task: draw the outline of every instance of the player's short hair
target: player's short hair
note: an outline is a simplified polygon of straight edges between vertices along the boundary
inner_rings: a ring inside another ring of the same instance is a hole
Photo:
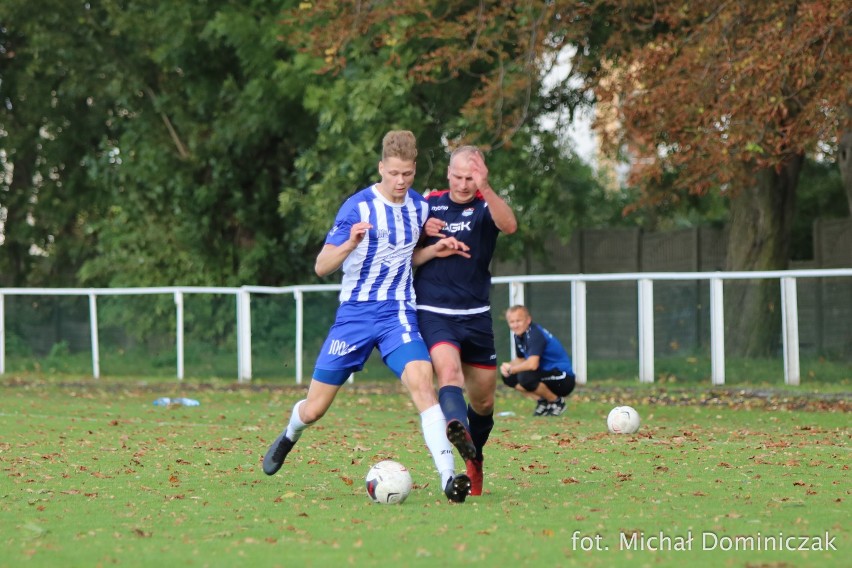
[[[506,315],[514,312],[519,311],[523,312],[526,316],[531,316],[530,312],[526,306],[518,304],[511,306],[506,310]]]
[[[463,145],[456,148],[451,152],[450,157],[450,162],[458,156],[474,153],[473,154],[477,153],[482,154],[482,152],[477,146],[471,145]]]
[[[406,161],[415,161],[417,156],[416,138],[411,131],[403,130],[390,131],[384,136],[383,140],[382,161],[391,158],[397,158]]]

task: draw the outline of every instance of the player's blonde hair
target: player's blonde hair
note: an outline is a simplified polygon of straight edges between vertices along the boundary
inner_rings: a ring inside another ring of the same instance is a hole
[[[415,161],[417,156],[416,138],[411,131],[403,130],[394,130],[387,133],[383,139],[382,161],[391,158],[397,158],[406,161]]]

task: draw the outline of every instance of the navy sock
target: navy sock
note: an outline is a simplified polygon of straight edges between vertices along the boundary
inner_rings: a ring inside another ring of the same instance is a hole
[[[438,395],[439,403],[444,415],[448,422],[453,419],[458,420],[469,430],[467,411],[467,405],[465,401],[462,388],[454,386],[444,386],[439,389]]]
[[[484,416],[478,414],[468,405],[467,413],[472,440],[477,450],[477,459],[483,460],[483,448],[487,441],[494,425],[493,413]]]

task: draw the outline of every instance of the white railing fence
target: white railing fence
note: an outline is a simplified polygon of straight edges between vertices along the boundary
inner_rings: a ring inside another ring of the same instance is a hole
[[[801,380],[799,358],[799,329],[797,279],[852,277],[852,269],[839,269],[739,272],[640,273],[500,276],[492,279],[492,284],[508,284],[508,305],[524,304],[525,285],[540,283],[570,283],[571,327],[571,352],[578,384],[587,382],[586,284],[597,282],[637,282],[638,344],[638,374],[640,382],[653,383],[655,374],[654,347],[654,283],[662,281],[709,281],[711,381],[713,385],[725,384],[725,336],[723,282],[734,280],[778,279],[780,285],[784,378],[787,385],[799,385]],[[0,375],[6,372],[6,333],[5,296],[87,296],[89,304],[89,323],[93,377],[101,377],[97,300],[98,296],[172,294],[175,302],[176,372],[178,380],[184,379],[184,294],[218,294],[233,295],[235,299],[237,347],[237,378],[241,383],[252,379],[251,294],[291,295],[295,303],[295,381],[300,385],[304,379],[303,343],[304,339],[304,294],[339,291],[340,284],[277,287],[243,286],[238,288],[212,287],[90,288],[0,288]]]

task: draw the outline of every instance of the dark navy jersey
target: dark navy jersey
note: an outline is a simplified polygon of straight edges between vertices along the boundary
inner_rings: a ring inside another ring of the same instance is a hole
[[[540,325],[532,322],[526,332],[521,335],[515,335],[515,348],[520,358],[528,359],[531,355],[540,357],[539,370],[547,371],[554,370],[563,371],[573,375],[571,360],[565,349],[557,338]]]
[[[469,246],[471,258],[455,255],[433,259],[418,268],[415,273],[414,280],[418,309],[447,314],[463,314],[480,313],[489,310],[491,281],[490,265],[495,248],[499,230],[493,220],[484,198],[478,193],[472,201],[465,204],[453,203],[448,190],[430,192],[426,197],[429,207],[429,217],[435,217],[446,222],[447,226],[443,231],[444,235],[453,237]],[[428,246],[438,241],[439,237],[428,237],[424,243]]]

